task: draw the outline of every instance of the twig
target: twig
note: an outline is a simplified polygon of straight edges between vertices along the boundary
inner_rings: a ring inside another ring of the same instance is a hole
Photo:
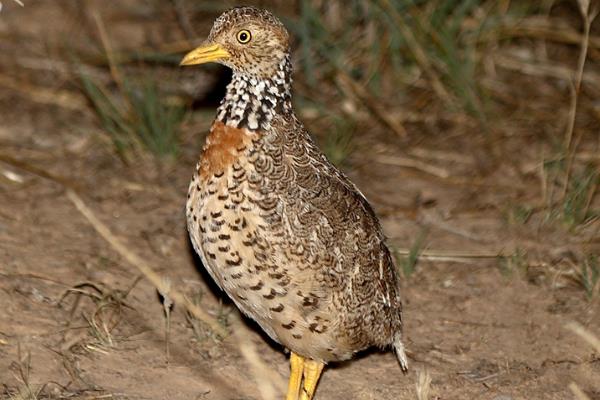
[[[177,303],[183,304],[195,317],[209,325],[211,329],[223,337],[227,336],[228,332],[213,318],[186,297],[173,289],[169,289],[166,287],[162,277],[152,270],[146,262],[126,247],[110,230],[107,226],[102,223],[73,190],[67,189],[66,195],[76,207],[79,212],[89,221],[97,232],[126,260],[140,270],[149,281],[162,293],[168,292],[170,296]]]
[[[474,378],[473,379],[474,383],[475,382],[481,383],[491,379],[495,378],[500,375],[500,371],[496,373],[490,374],[482,377]]]
[[[454,262],[467,259],[502,259],[510,256],[500,253],[489,252],[487,253],[467,253],[423,250],[425,251],[420,252],[417,257],[420,259],[432,261],[447,261]],[[396,249],[395,252],[399,255],[406,256],[410,254],[411,249]]]
[[[571,382],[568,387],[578,400],[591,400],[583,391],[578,385],[573,382]]]
[[[431,377],[429,371],[426,369],[420,369],[417,373],[416,392],[418,400],[429,400],[429,396],[431,387]]]
[[[550,41],[572,45],[582,43],[582,34],[573,30],[557,29],[557,21],[546,17],[539,21],[532,18],[522,21],[518,26],[505,26],[500,28],[499,35],[505,37],[527,37],[537,39],[542,39]],[[600,48],[600,37],[596,36],[590,36],[589,41],[590,48]],[[492,40],[497,40],[496,35]],[[483,38],[485,41],[487,38]]]
[[[14,57],[13,59],[17,66],[22,69],[30,69],[36,71],[50,72],[58,74],[66,79],[71,78],[75,69],[89,77],[106,84],[111,78],[104,68],[85,65],[78,63],[54,59],[49,58],[40,60],[38,57],[25,57]]]
[[[473,165],[473,161],[462,152],[452,152],[437,150],[433,150],[428,148],[418,147],[414,147],[408,151],[410,155],[417,157],[434,159],[441,161],[445,163],[454,163],[466,165]]]
[[[419,45],[411,30],[405,23],[403,18],[394,7],[389,0],[380,0],[384,7],[394,19],[398,28],[404,37],[407,45],[412,53],[416,61],[431,81],[433,89],[440,98],[448,105],[452,105],[453,101],[451,96],[442,83],[430,62],[429,58],[424,51]]]
[[[572,143],[575,120],[583,75],[584,68],[589,45],[590,31],[591,25],[600,10],[597,9],[590,12],[589,7],[589,0],[579,0],[580,9],[584,25],[584,35],[582,36],[581,49],[579,56],[574,85],[571,82],[571,95],[572,97],[565,142],[565,148],[567,152],[567,164],[561,196],[562,201],[566,194],[572,170],[574,154],[576,152],[581,136],[581,132],[576,136],[574,142]]]
[[[597,174],[588,193],[582,215],[587,216],[591,206],[597,190],[599,181]]]
[[[493,56],[494,64],[502,68],[519,72],[528,75],[544,77],[550,77],[562,80],[569,81],[573,79],[574,74],[572,70],[562,65],[556,65],[545,63],[539,63],[535,64],[526,60],[511,56],[497,54]],[[600,85],[597,83],[600,82],[600,75],[592,71],[587,71],[583,76],[583,82],[590,85],[593,85],[596,90],[600,90]]]
[[[413,168],[434,176],[441,178],[446,178],[450,177],[450,173],[446,170],[438,167],[427,164],[421,161],[405,157],[395,156],[379,155],[374,159],[378,162],[382,164],[398,166],[403,167]]]
[[[542,198],[541,202],[546,205],[546,209],[550,209],[551,203],[551,197],[548,192],[548,174],[547,169],[543,166],[545,166],[545,156],[543,150],[542,152],[541,162],[539,164],[539,172],[540,182],[541,188]]]
[[[481,235],[474,234],[465,229],[459,228],[445,222],[431,213],[423,210],[423,222],[427,223],[435,227],[444,231],[476,242],[483,243],[493,243],[493,241],[485,238],[480,237]]]
[[[12,0],[16,3],[22,7],[24,7],[24,3],[20,0]],[[0,0],[0,12],[2,9],[2,3]]]
[[[131,108],[131,104],[126,91],[123,84],[123,80],[118,69],[116,59],[115,61],[114,52],[111,45],[106,31],[105,26],[100,15],[97,10],[93,10],[92,14],[97,26],[100,35],[100,39],[106,55],[108,62],[110,71],[114,81],[118,87],[124,98],[127,103],[128,107]]]
[[[112,233],[108,227],[101,222],[76,193],[76,185],[69,181],[63,178],[55,176],[48,172],[6,155],[0,154],[0,161],[22,169],[40,177],[47,179],[60,185],[66,189],[66,194],[76,207],[88,220],[99,234],[124,258],[131,264],[138,268],[143,275],[162,293],[169,293],[170,297],[176,302],[184,305],[190,313],[200,320],[206,323],[216,333],[222,337],[226,337],[229,333],[218,322],[186,297],[172,288],[167,288],[162,278],[150,268],[148,264],[138,256],[132,252]]]
[[[600,339],[579,324],[575,322],[570,322],[565,326],[579,336],[587,342],[600,354]]]
[[[38,168],[23,161],[14,158],[6,154],[0,153],[0,162],[3,162],[12,166],[28,172],[32,174],[59,184],[64,187],[69,188],[76,189],[78,185],[61,177],[57,177],[43,169]]]
[[[407,133],[401,123],[393,118],[384,108],[380,101],[374,97],[362,86],[345,73],[339,70],[338,75],[338,80],[343,88],[344,86],[349,89],[351,97],[355,97],[369,109],[376,117],[380,121],[397,135],[401,137],[405,137]]]
[[[5,75],[0,75],[0,86],[11,89],[33,101],[42,104],[58,106],[71,110],[82,111],[87,111],[88,107],[85,98],[80,95],[67,90],[61,90],[53,89],[37,86],[17,80],[13,77]]]
[[[173,303],[172,299],[170,298],[171,280],[167,277],[163,277],[163,283],[166,290],[165,292],[160,292],[162,298],[163,306],[165,313],[165,330],[166,362],[167,366],[169,365],[170,353],[170,345],[169,347],[170,339],[170,314]]]
[[[277,399],[276,392],[285,390],[285,384],[281,379],[280,375],[276,373],[272,368],[263,361],[258,350],[247,334],[243,333],[242,322],[239,312],[232,315],[232,323],[240,352],[250,367],[262,399],[269,400]]]

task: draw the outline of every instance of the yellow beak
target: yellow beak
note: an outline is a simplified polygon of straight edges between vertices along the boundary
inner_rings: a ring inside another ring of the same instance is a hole
[[[194,65],[223,60],[229,58],[230,54],[219,44],[207,44],[199,47],[186,54],[182,61],[180,62],[180,66]]]

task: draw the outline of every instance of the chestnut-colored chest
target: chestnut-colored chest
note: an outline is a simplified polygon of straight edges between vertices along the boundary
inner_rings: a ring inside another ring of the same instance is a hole
[[[257,133],[246,130],[228,126],[217,120],[212,126],[209,134],[206,139],[200,163],[199,174],[200,179],[205,181],[215,174],[221,174],[239,158],[258,135]]]

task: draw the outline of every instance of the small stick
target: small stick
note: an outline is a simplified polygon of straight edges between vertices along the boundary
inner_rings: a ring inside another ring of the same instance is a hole
[[[99,33],[101,42],[107,57],[110,71],[113,78],[119,89],[122,93],[126,93],[123,87],[123,81],[118,70],[116,62],[114,58],[114,53],[111,45],[106,31],[105,26],[99,13],[94,9],[93,14]]]
[[[76,183],[67,180],[61,177],[55,176],[47,171],[46,169],[42,169],[32,165],[24,161],[18,160],[7,154],[0,153],[0,162],[3,162],[12,166],[28,172],[32,174],[51,181],[60,185],[66,188],[70,188],[77,189]]]
[[[135,267],[161,292],[166,292],[167,289],[161,276],[151,269],[147,263],[137,255],[129,250],[110,230],[107,226],[102,223],[73,190],[67,189],[67,196],[75,206],[80,213],[87,219],[98,233],[126,260]],[[218,322],[186,297],[173,289],[168,290],[171,298],[177,303],[184,304],[187,309],[198,319],[209,325],[212,330],[222,337],[226,337],[228,333]]]
[[[587,342],[600,354],[600,339],[579,324],[575,322],[570,322],[565,326],[579,336]]]
[[[498,67],[518,72],[522,74],[541,77],[549,77],[562,80],[569,81],[573,78],[574,74],[571,70],[564,66],[546,63],[541,63],[535,64],[514,56],[494,55],[493,60],[494,64]],[[600,86],[598,83],[600,80],[600,75],[592,71],[584,71],[583,82],[591,86],[598,90]]]
[[[431,377],[429,371],[424,368],[417,371],[417,381],[415,384],[416,388],[417,400],[429,400],[429,396],[431,387]]]
[[[454,252],[436,251],[432,251],[424,250],[417,255],[419,259],[442,261],[444,260],[453,261],[463,259],[497,259],[506,258],[510,256],[500,253],[502,252],[495,253],[491,252],[485,253],[466,253]],[[411,250],[409,249],[396,249],[396,253],[399,255],[409,255]]]
[[[169,296],[169,293],[171,289],[171,281],[168,277],[164,277],[163,280],[164,286],[166,289],[166,291],[160,293],[162,297],[162,301],[165,314],[165,335],[166,357],[166,363],[168,367],[170,356],[170,312],[173,305],[173,302]]]
[[[419,45],[411,30],[406,25],[403,18],[393,6],[389,0],[381,0],[381,2],[385,8],[392,16],[396,22],[398,28],[404,37],[408,46],[416,61],[431,81],[432,86],[437,95],[448,105],[453,105],[452,97],[441,82],[424,50]]]
[[[567,164],[561,196],[562,201],[566,194],[572,170],[574,156],[581,138],[581,134],[577,134],[573,143],[573,134],[577,109],[584,69],[588,51],[591,25],[600,10],[597,9],[590,12],[589,7],[589,1],[579,0],[580,9],[584,26],[584,34],[582,37],[581,48],[579,56],[576,75],[575,82],[571,82],[572,97],[565,142],[565,149],[567,152]]]
[[[536,39],[540,39],[569,45],[580,44],[582,41],[582,35],[574,30],[557,29],[552,19],[547,18],[541,23],[531,18],[531,21],[525,20],[521,22],[516,26],[506,26],[500,27],[499,36],[508,38],[515,37],[524,37]],[[600,37],[596,36],[590,36],[589,42],[591,48],[600,48]],[[482,42],[489,40],[486,36],[481,41]]]
[[[339,71],[338,75],[338,79],[341,84],[349,89],[353,95],[369,109],[377,118],[380,121],[389,128],[397,135],[401,137],[405,137],[407,133],[401,123],[392,118],[390,114],[386,111],[380,101],[372,96],[367,90],[342,71]]]
[[[81,95],[67,90],[54,89],[35,85],[23,82],[11,76],[0,74],[0,86],[16,91],[20,95],[29,99],[37,103],[58,106],[71,110],[82,112],[86,112],[88,109],[85,98]]]
[[[596,175],[596,179],[594,179],[591,189],[589,191],[586,201],[583,213],[583,216],[587,216],[589,211],[598,186],[598,178]]]
[[[573,382],[571,382],[568,386],[571,391],[575,396],[578,400],[591,400],[583,391],[578,385]]]
[[[382,164],[392,165],[402,167],[413,168],[434,176],[445,179],[450,177],[452,175],[445,169],[441,168],[428,164],[418,160],[405,157],[398,156],[378,155],[376,161]]]
[[[476,242],[485,243],[492,243],[492,241],[476,234],[474,234],[465,229],[459,228],[445,222],[431,213],[423,210],[424,222],[444,231]]]
[[[262,398],[266,400],[273,400],[277,398],[276,391],[285,391],[285,382],[282,381],[281,376],[266,364],[261,357],[260,353],[256,346],[252,341],[250,336],[243,332],[242,326],[243,322],[239,313],[232,313],[232,321],[233,330],[238,347],[240,353],[246,361],[250,369],[250,373],[254,378]]]

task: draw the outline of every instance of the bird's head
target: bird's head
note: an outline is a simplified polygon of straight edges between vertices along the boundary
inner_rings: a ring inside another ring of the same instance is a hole
[[[217,62],[229,67],[235,72],[263,79],[271,78],[277,73],[280,66],[289,55],[289,35],[283,24],[270,12],[252,7],[238,7],[227,11],[217,18],[206,41],[199,47],[188,53],[181,62],[181,65],[193,65],[211,62]]]

